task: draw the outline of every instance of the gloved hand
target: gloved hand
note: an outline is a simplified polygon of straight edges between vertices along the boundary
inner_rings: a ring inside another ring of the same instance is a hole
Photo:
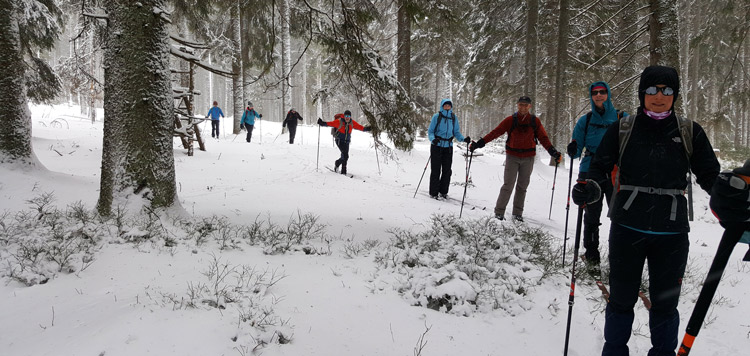
[[[599,185],[596,181],[589,179],[584,180],[586,181],[579,181],[575,184],[571,193],[571,196],[575,204],[581,206],[585,204],[587,205],[596,203],[601,197],[601,189]]]
[[[240,130],[242,131],[246,130],[245,129],[244,123],[241,123],[240,126]]]
[[[561,162],[562,154],[558,151],[552,146],[549,147],[548,153],[554,158],[556,163],[560,163]]]
[[[572,140],[567,146],[567,154],[572,157],[575,157],[577,153],[578,149],[577,141],[576,140]]]
[[[436,138],[432,140],[432,144],[437,146],[440,141],[440,139]]]
[[[750,222],[750,160],[747,160],[743,167],[737,168],[730,172],[723,172],[718,176],[716,181],[711,190],[710,207],[715,216],[716,216],[724,227],[726,223],[745,223]]]
[[[472,152],[477,149],[485,146],[485,141],[481,137],[478,141],[474,142],[472,142],[469,146],[469,150]]]
[[[261,114],[259,114],[259,118],[262,118],[264,116]]]
[[[365,126],[363,129],[364,132],[368,132],[371,131],[372,127],[371,129],[371,126],[367,125],[369,126]]]
[[[320,117],[317,121],[318,125],[323,126],[327,126],[327,125]]]
[[[463,141],[463,142],[468,143],[472,142],[471,141],[470,137],[468,136],[466,136],[464,140]]]

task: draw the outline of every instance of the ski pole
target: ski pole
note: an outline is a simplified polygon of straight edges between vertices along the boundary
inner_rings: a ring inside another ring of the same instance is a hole
[[[551,214],[553,203],[555,187],[557,171],[558,171],[559,162],[556,162],[553,180],[552,192],[551,197],[549,213],[548,219],[551,219]]]
[[[569,183],[567,191],[566,216],[565,220],[564,237],[563,254],[562,263],[562,267],[566,266],[565,265],[566,246],[567,238],[568,224],[570,208],[570,202],[572,182],[573,170],[574,159],[572,155],[570,157],[570,166],[569,179]]]
[[[710,306],[712,300],[734,247],[741,238],[745,230],[745,226],[741,224],[732,224],[726,228],[724,232],[702,288],[687,325],[685,334],[678,352],[678,356],[687,356],[691,349],[701,327]]]
[[[378,167],[378,174],[381,175],[381,170],[379,162],[378,151],[378,144],[377,140],[374,139],[374,147],[376,156],[376,160]]]
[[[572,312],[574,303],[574,297],[576,277],[575,274],[576,262],[577,258],[573,258],[569,300],[568,302],[569,306],[567,321],[564,351],[564,356],[568,356],[568,349],[572,316]],[[581,229],[584,207],[586,205],[581,205],[578,210],[578,214],[576,227],[574,249],[574,255],[577,256],[578,254],[580,243]]]
[[[466,171],[466,176],[465,187],[462,200],[459,218],[461,218],[464,204],[465,197],[467,192],[470,168],[473,156],[473,152],[469,151],[469,147],[467,144],[467,153],[468,155],[470,152],[469,158],[468,165]]]
[[[419,187],[421,184],[421,182],[426,172],[426,170],[429,164],[431,157],[431,155],[430,155],[424,169],[423,173],[421,177],[418,185],[416,189],[413,197],[416,197],[416,195],[418,191]]]
[[[319,124],[318,126],[318,142],[317,146],[316,165],[316,170],[320,169],[319,168],[319,157],[320,139],[320,131],[321,126]]]

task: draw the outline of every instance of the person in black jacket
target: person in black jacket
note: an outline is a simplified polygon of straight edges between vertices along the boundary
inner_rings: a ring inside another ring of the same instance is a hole
[[[294,139],[296,135],[296,129],[298,121],[304,121],[300,114],[296,112],[294,108],[291,108],[283,122],[282,127],[288,127],[289,133],[289,143],[292,144],[294,143]]]
[[[661,66],[649,66],[642,72],[638,89],[640,104],[625,147],[620,147],[620,124],[608,127],[590,166],[588,179],[579,182],[573,187],[572,198],[577,205],[591,204],[601,199],[601,187],[608,183],[607,173],[611,172],[615,164],[619,165],[619,187],[610,207],[611,228],[609,237],[610,297],[606,310],[603,356],[628,355],[627,343],[631,334],[634,317],[633,307],[637,301],[644,263],[648,261],[649,289],[652,306],[648,315],[652,346],[648,356],[675,355],[679,323],[678,304],[682,278],[686,267],[689,247],[686,191],[688,171],[694,173],[702,190],[710,191],[720,171],[720,166],[705,132],[699,124],[692,122],[692,154],[683,143],[677,116],[673,111],[680,87],[677,71],[673,68]]]

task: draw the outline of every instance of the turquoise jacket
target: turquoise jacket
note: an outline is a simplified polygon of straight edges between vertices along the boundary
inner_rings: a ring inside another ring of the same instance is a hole
[[[241,120],[241,124],[254,125],[255,119],[255,118],[259,118],[259,114],[253,109],[255,108],[246,108],[244,112]]]
[[[598,81],[593,83],[589,87],[589,91],[591,107],[591,117],[588,124],[588,129],[586,129],[588,113],[579,118],[573,130],[572,139],[576,141],[578,149],[576,155],[572,158],[577,158],[581,156],[584,146],[587,152],[581,160],[579,168],[579,172],[588,172],[590,163],[608,127],[612,124],[618,121],[617,112],[611,101],[611,90],[607,83],[603,81]],[[603,104],[605,111],[601,116],[597,111],[590,91],[597,86],[602,86],[606,87],[608,94],[607,100]],[[623,112],[622,115],[625,116],[628,114]]]
[[[452,138],[462,141],[466,138],[461,134],[460,129],[459,121],[452,112],[452,108],[447,111],[443,109],[443,105],[447,102],[451,99],[442,99],[439,112],[432,117],[428,132],[428,137],[431,142],[437,138],[441,139],[436,146],[441,147],[452,147]]]

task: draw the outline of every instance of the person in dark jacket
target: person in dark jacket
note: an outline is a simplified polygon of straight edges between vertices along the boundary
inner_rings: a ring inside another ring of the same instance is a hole
[[[517,221],[523,221],[523,213],[526,193],[535,160],[537,141],[541,143],[550,155],[559,163],[562,156],[553,146],[540,120],[530,113],[531,106],[531,99],[527,96],[521,96],[517,103],[518,111],[512,115],[507,117],[494,129],[476,142],[471,142],[470,149],[473,153],[475,149],[484,147],[486,143],[491,141],[507,132],[508,136],[506,144],[506,157],[504,175],[504,181],[499,194],[494,211],[496,219],[504,220],[505,210],[514,186],[516,191],[513,204],[512,217]]]
[[[459,122],[452,110],[453,105],[451,99],[443,99],[440,105],[441,109],[437,113],[433,115],[428,131],[428,137],[432,144],[430,148],[431,171],[429,189],[430,196],[434,199],[446,199],[449,190],[451,174],[452,174],[453,139],[469,143],[471,138],[461,135]]]
[[[289,143],[292,144],[294,143],[294,139],[296,135],[296,128],[299,121],[304,121],[300,114],[296,112],[294,108],[291,108],[287,114],[285,119],[283,122],[282,127],[288,127],[289,133]]]
[[[649,315],[649,323],[652,347],[648,356],[675,355],[679,323],[678,303],[682,279],[687,263],[689,244],[688,237],[689,227],[685,192],[688,183],[687,174],[692,170],[700,187],[708,192],[716,181],[720,167],[708,138],[700,125],[692,121],[692,153],[688,154],[679,127],[679,122],[674,112],[674,103],[679,94],[680,82],[675,68],[660,66],[649,66],[641,73],[638,91],[640,104],[630,130],[630,136],[624,147],[620,147],[620,125],[612,125],[607,129],[590,166],[587,179],[574,185],[572,196],[576,205],[591,204],[601,199],[601,186],[606,185],[614,165],[618,163],[619,187],[610,208],[611,227],[609,238],[610,296],[606,311],[603,356],[629,355],[627,343],[631,335],[634,316],[633,308],[638,298],[644,264],[648,260],[649,290],[652,305]]]
[[[591,84],[589,88],[591,111],[579,118],[574,128],[571,141],[567,148],[567,153],[573,159],[583,156],[580,162],[578,180],[586,180],[590,163],[597,150],[603,136],[609,126],[617,122],[621,116],[628,116],[628,113],[619,113],[611,102],[611,92],[607,83],[603,81],[598,81]],[[599,244],[599,235],[600,217],[604,198],[597,202],[586,206],[583,222],[583,244],[585,251],[584,255],[587,263],[593,272],[598,273],[600,261]],[[608,204],[612,194],[612,184],[604,184],[602,188]]]
[[[224,117],[222,110],[218,106],[218,102],[213,100],[213,107],[209,109],[208,114],[207,112],[206,117],[210,117],[211,121],[212,131],[212,137],[219,138],[219,129],[220,117]]]
[[[347,166],[349,155],[349,147],[351,139],[351,133],[354,128],[365,132],[372,130],[370,126],[363,126],[351,118],[351,112],[347,109],[344,113],[343,117],[330,122],[326,122],[319,118],[317,123],[321,126],[327,126],[336,128],[336,133],[335,142],[341,153],[340,158],[335,161],[335,166],[334,171],[339,172],[339,167],[341,167],[340,174],[347,174]]]
[[[246,140],[249,144],[251,142],[253,127],[254,129],[255,118],[262,118],[262,114],[258,114],[255,110],[253,106],[252,102],[248,101],[247,106],[243,114],[240,125],[242,129],[244,127],[247,131]]]

